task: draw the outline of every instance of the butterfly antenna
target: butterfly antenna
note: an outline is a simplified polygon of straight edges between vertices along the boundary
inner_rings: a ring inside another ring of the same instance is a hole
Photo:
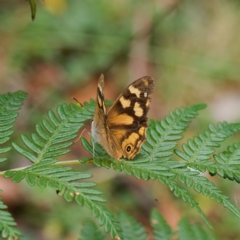
[[[81,107],[84,107],[84,105],[78,101],[75,97],[72,97],[72,99],[76,101]]]
[[[76,101],[79,105],[90,113],[93,114],[93,113],[86,108],[85,108],[83,104],[78,101],[75,97],[74,97],[71,98]]]

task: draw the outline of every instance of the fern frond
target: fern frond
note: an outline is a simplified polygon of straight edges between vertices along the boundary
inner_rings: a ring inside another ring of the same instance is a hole
[[[102,231],[100,231],[100,230],[94,222],[90,220],[88,220],[83,223],[81,231],[79,240],[104,240],[105,238],[105,237]]]
[[[17,225],[16,224],[10,213],[6,211],[7,207],[2,201],[1,197],[0,200],[0,229],[2,238],[7,238],[10,240],[14,240],[19,238],[22,234],[20,231],[13,227]]]
[[[178,186],[176,181],[172,179],[164,178],[159,178],[160,182],[167,185],[174,194],[176,197],[180,197],[184,200],[183,201],[188,203],[198,212],[205,222],[211,229],[213,228],[210,222],[202,210],[199,206],[198,202],[196,202],[192,196],[187,190],[182,188]]]
[[[53,165],[57,163],[57,160],[51,159],[45,159],[40,162],[35,164],[31,166],[18,171],[14,170],[5,172],[4,175],[7,179],[11,177],[13,182],[19,182],[25,178],[27,182],[31,187],[37,185],[42,188],[46,188],[48,186],[58,191],[58,195],[63,195],[66,201],[70,202],[74,199],[78,204],[82,206],[86,206],[91,209],[92,213],[95,217],[99,219],[99,224],[104,225],[107,232],[110,232],[113,237],[121,235],[121,231],[113,214],[109,212],[106,208],[98,204],[98,202],[105,202],[105,200],[99,196],[101,192],[91,188],[97,184],[90,182],[75,182],[78,180],[88,179],[92,176],[89,174],[78,172],[73,172],[70,167],[68,167]]]
[[[240,124],[234,124],[220,123],[216,129],[213,125],[210,125],[208,130],[188,142],[188,144],[183,144],[183,151],[175,150],[176,154],[188,162],[171,161],[169,157],[173,154],[173,148],[178,144],[174,141],[181,138],[180,133],[185,130],[187,121],[190,121],[190,118],[196,116],[198,110],[206,106],[204,105],[198,105],[187,108],[184,108],[181,112],[177,110],[164,120],[159,122],[150,121],[149,127],[147,133],[147,141],[143,144],[143,148],[140,154],[132,161],[117,161],[108,156],[99,144],[94,143],[94,154],[93,151],[93,146],[84,139],[82,139],[82,144],[90,153],[94,155],[93,163],[100,167],[110,168],[111,167],[117,171],[123,171],[128,174],[144,180],[153,179],[158,179],[162,184],[167,184],[177,197],[180,197],[187,202],[198,211],[210,228],[211,224],[202,211],[198,204],[192,197],[188,191],[178,186],[176,179],[183,183],[188,187],[192,187],[198,192],[208,196],[212,199],[216,199],[240,218],[240,212],[231,202],[228,197],[223,195],[217,187],[205,177],[199,175],[199,171],[190,171],[188,167],[202,162],[208,160],[214,151],[214,147],[220,146],[219,143],[240,129]]]
[[[194,140],[189,139],[188,144],[184,144],[182,145],[183,151],[177,150],[175,150],[175,152],[179,157],[188,162],[197,162],[205,160],[209,160],[214,152],[216,147],[220,147],[220,146],[219,142],[223,142],[226,138],[231,136],[236,132],[240,130],[240,124],[229,124],[226,122],[222,122],[224,123],[218,123],[217,127],[215,127],[211,124],[209,125],[209,129],[204,132],[204,134],[200,134],[192,139]]]
[[[217,240],[216,236],[214,236],[211,232],[207,231],[204,231],[204,229],[197,225],[190,225],[190,224],[187,220],[183,218],[179,223],[178,225],[179,227],[178,234],[179,240],[193,240],[191,239],[200,240],[213,240],[213,239]]]
[[[18,116],[18,112],[17,112],[21,107],[27,95],[26,93],[21,91],[17,91],[17,92],[0,95],[0,144],[4,144],[5,143],[10,139],[10,135],[14,132],[12,129],[13,128],[13,124]],[[12,148],[9,146],[4,147],[0,148],[0,154],[3,154],[9,151]],[[0,157],[0,162],[4,162],[7,158],[3,157]]]
[[[236,132],[240,130],[240,124],[229,124],[225,122],[223,123],[219,123],[217,127],[212,126],[214,125],[209,125],[209,129],[204,132],[204,134],[200,134],[192,140],[188,140],[188,144],[183,144],[183,151],[175,150],[175,153],[184,160],[187,161],[187,166],[197,170],[197,171],[191,171],[187,168],[183,169],[174,169],[170,171],[177,174],[179,181],[183,182],[188,188],[193,186],[196,191],[210,197],[211,199],[215,199],[226,207],[239,217],[240,217],[240,212],[231,202],[228,197],[223,195],[219,189],[211,182],[206,178],[199,175],[199,170],[203,172],[207,169],[213,174],[217,173],[224,176],[225,173],[228,176],[233,177],[231,170],[235,170],[235,174],[239,174],[239,169],[235,168],[231,166],[228,168],[220,165],[213,162],[208,162],[214,152],[216,147],[220,147],[220,142],[224,141],[227,137],[231,136]],[[220,157],[216,158],[221,162]],[[218,155],[223,157],[223,155]]]
[[[41,124],[36,124],[36,133],[33,133],[30,138],[23,134],[21,136],[22,140],[26,147],[22,147],[15,143],[12,143],[13,147],[22,155],[32,162],[37,163],[45,159],[50,158],[54,158],[58,156],[63,155],[71,151],[67,148],[73,144],[72,140],[76,137],[79,130],[84,124],[84,122],[92,117],[91,113],[85,107],[81,108],[76,106],[72,104],[68,105],[64,104],[57,107],[57,114],[52,111],[48,111],[48,119],[42,119]],[[93,100],[87,107],[94,105]]]
[[[151,225],[153,229],[154,235],[154,240],[167,240],[171,239],[174,235],[174,234],[164,218],[163,217],[156,209],[153,209],[151,212]]]
[[[139,240],[144,240],[147,238],[147,234],[145,228],[140,224],[131,216],[130,216],[124,212],[120,211],[118,215],[118,220],[119,218],[121,229],[122,227],[123,235],[123,239],[134,240],[138,239]]]
[[[173,191],[175,196],[180,197],[186,202],[188,202],[192,207],[196,209],[210,228],[212,228],[211,224],[201,209],[198,204],[193,198],[189,192],[182,188],[178,186],[175,179],[178,173],[173,171],[175,169],[182,169],[186,168],[187,164],[174,161],[169,161],[162,163],[155,161],[149,161],[146,155],[140,154],[132,161],[117,161],[110,157],[103,149],[99,144],[95,143],[94,145],[94,151],[97,156],[102,156],[93,159],[93,163],[99,167],[103,167],[108,168],[112,167],[115,170],[120,172],[123,171],[129,175],[137,177],[139,179],[149,180],[150,179],[154,180],[157,179],[163,184],[165,184]],[[84,147],[92,153],[93,152],[93,148],[90,144],[86,139],[82,138],[81,140]],[[80,159],[80,161],[85,162],[89,161],[86,159]]]
[[[239,142],[235,143],[231,146],[229,146],[227,151],[224,151],[214,155],[213,156],[216,161],[217,162],[203,161],[202,162],[195,164],[191,164],[192,168],[196,168],[200,170],[198,171],[205,172],[207,169],[212,176],[213,176],[217,174],[223,178],[227,178],[233,181],[240,183],[240,167],[239,169],[240,163],[240,146]]]
[[[196,105],[190,106],[186,108],[182,107],[181,110],[177,109],[173,112],[171,111],[169,116],[166,116],[166,118],[160,121],[149,121],[149,127],[147,131],[147,141],[142,147],[142,152],[148,155],[150,161],[154,161],[163,162],[169,160],[169,158],[173,153],[172,149],[177,145],[176,140],[182,139],[182,134],[187,127],[187,123],[189,123],[192,119],[196,117],[198,113],[198,111],[204,109],[207,105],[203,104]]]
[[[171,228],[161,214],[154,208],[151,213],[150,219],[152,228],[153,228],[153,232],[150,236],[146,233],[146,229],[140,224],[131,216],[123,212],[120,212],[119,217],[120,223],[122,227],[123,233],[123,239],[130,240],[141,239],[143,240],[151,238],[148,237],[152,236],[151,239],[157,240],[165,240],[174,239],[178,237],[179,240],[193,240],[191,239],[200,240],[217,240],[218,238],[211,232],[203,228],[199,225],[194,224],[190,224],[186,219],[182,218],[178,225],[179,226],[178,231],[173,232]],[[100,229],[90,220],[87,220],[83,225],[81,231],[81,235],[80,240],[85,240],[91,239],[104,240],[107,238]],[[119,239],[118,237],[114,239]]]
[[[186,185],[186,186],[191,187],[193,186],[196,192],[204,194],[202,195],[208,196],[212,199],[216,199],[219,203],[221,203],[227,208],[240,218],[240,210],[234,206],[231,202],[229,197],[222,194],[221,190],[218,188],[211,182],[205,177],[201,176],[199,176],[199,172],[195,171],[191,171],[188,169],[175,169],[171,171],[173,171],[177,174],[178,178],[178,180]]]

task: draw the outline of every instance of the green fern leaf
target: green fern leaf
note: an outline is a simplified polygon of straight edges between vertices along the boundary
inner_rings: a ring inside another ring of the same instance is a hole
[[[234,134],[235,132],[240,130],[240,124],[229,124],[225,122],[218,124],[217,128],[212,125],[209,125],[209,129],[205,131],[205,134],[200,134],[192,140],[188,140],[188,144],[183,144],[183,151],[175,150],[176,154],[184,160],[188,162],[188,166],[194,169],[199,170],[203,172],[207,169],[213,174],[218,174],[221,176],[225,176],[234,177],[233,173],[237,174],[239,173],[239,169],[231,167],[230,169],[226,166],[224,170],[224,165],[220,166],[212,162],[208,162],[215,150],[214,148],[220,146],[219,143],[223,141],[228,137]],[[188,169],[176,169],[171,170],[171,172],[176,173],[179,181],[185,184],[189,187],[193,186],[196,191],[210,197],[211,199],[215,199],[226,207],[239,217],[240,217],[240,211],[230,202],[229,197],[223,195],[219,189],[211,182],[205,177],[199,176],[199,172],[195,171],[191,171]],[[216,158],[220,161],[224,160],[217,156]],[[234,176],[238,179],[237,175]]]
[[[163,217],[156,209],[153,209],[151,213],[151,225],[153,229],[154,235],[154,240],[168,240],[172,238],[174,234],[164,218]]]
[[[91,113],[84,108],[86,107],[80,108],[72,104],[68,105],[64,104],[57,107],[57,115],[52,111],[48,111],[48,119],[43,119],[41,124],[36,124],[36,133],[33,133],[30,138],[23,134],[21,136],[23,142],[26,147],[23,147],[15,143],[11,143],[14,149],[33,163],[37,163],[47,158],[54,158],[65,154],[71,151],[67,148],[73,144],[72,140],[76,137],[79,130],[83,125],[86,120],[92,117]]]
[[[13,124],[15,121],[18,115],[17,111],[20,109],[26,97],[26,93],[21,91],[17,91],[17,92],[0,95],[0,144],[3,144],[7,142],[10,138],[10,136],[13,132],[12,127],[13,129]],[[0,149],[0,154],[3,154],[7,152],[12,148],[10,147],[3,147],[1,148]],[[3,157],[0,157],[0,162],[4,162],[7,158]]]
[[[81,231],[79,240],[104,240],[106,239],[104,235],[99,229],[95,223],[90,220],[88,220],[83,223]]]
[[[13,227],[17,225],[16,224],[10,213],[6,211],[7,207],[2,201],[1,197],[0,199],[0,229],[2,238],[6,238],[10,240],[13,240],[21,236],[23,234],[18,230]]]
[[[154,208],[151,213],[151,223],[153,230],[153,237],[150,239],[159,240],[163,240],[176,239],[177,236],[181,240],[190,240],[194,239],[199,240],[217,240],[218,238],[211,232],[206,230],[199,225],[191,224],[184,218],[179,222],[179,228],[177,232],[173,232],[169,225],[166,222],[162,215]],[[136,221],[133,217],[123,212],[119,212],[119,218],[120,222],[123,232],[123,239],[132,240],[138,239],[143,240],[148,239],[147,233],[143,226]],[[107,239],[106,237],[96,224],[90,220],[86,220],[83,224],[80,235],[80,240],[85,240],[91,239],[102,240]],[[114,239],[119,239],[118,237]]]
[[[228,196],[223,195],[219,189],[211,182],[205,177],[201,176],[199,176],[199,172],[193,171],[188,170],[190,169],[174,169],[170,171],[172,171],[177,174],[178,178],[179,181],[187,185],[188,187],[189,183],[191,183],[196,191],[200,193],[202,193],[206,196],[208,196],[212,199],[216,199],[218,202],[223,203],[223,205],[233,212],[236,216],[240,217],[240,213],[239,209],[234,206],[231,202]]]
[[[182,188],[177,185],[176,181],[172,179],[165,178],[161,177],[163,178],[159,178],[159,181],[164,184],[168,184],[167,185],[174,194],[177,197],[181,197],[184,201],[189,203],[191,206],[192,207],[198,212],[209,227],[209,228],[213,229],[213,228],[211,224],[206,216],[202,210],[199,206],[198,202],[195,201],[191,195],[187,190]]]
[[[209,226],[212,226],[196,202],[187,191],[178,187],[173,179],[178,175],[171,170],[171,169],[187,167],[185,164],[174,161],[169,161],[169,158],[173,153],[172,149],[178,144],[174,141],[182,138],[181,134],[187,126],[186,122],[197,115],[197,111],[205,108],[205,105],[196,105],[186,108],[182,108],[182,111],[178,110],[171,112],[169,117],[164,120],[159,122],[149,121],[149,127],[147,133],[147,140],[144,144],[140,154],[132,161],[117,161],[110,157],[98,143],[94,143],[91,145],[83,137],[81,140],[84,147],[94,156],[93,163],[100,167],[110,168],[111,166],[118,171],[123,171],[128,174],[137,177],[138,179],[143,178],[144,180],[153,179],[158,179],[162,184],[167,184],[176,196],[182,197],[184,201],[188,202],[198,211]]]
[[[197,225],[190,225],[188,221],[187,220],[183,218],[179,223],[179,228],[178,232],[179,240],[193,240],[191,239],[198,240],[217,240],[217,239],[211,232],[207,231],[206,231],[199,226]]]
[[[118,216],[123,233],[123,239],[132,240],[136,240],[136,239],[140,240],[144,240],[147,238],[147,234],[144,227],[137,222],[132,216],[130,216],[124,212],[120,211],[122,212],[119,212]]]
[[[236,132],[240,130],[240,124],[229,124],[225,122],[221,123],[218,123],[218,127],[214,127],[211,123],[209,126],[209,129],[204,132],[204,134],[200,134],[197,136],[192,140],[188,140],[188,144],[184,144],[182,145],[183,151],[177,150],[175,150],[175,153],[181,158],[186,161],[191,162],[197,162],[210,159],[212,154],[215,152],[215,148],[220,146],[220,142],[224,141],[226,138],[231,136]]]
[[[176,140],[182,139],[181,133],[185,130],[188,125],[186,124],[193,118],[197,116],[198,111],[203,109],[207,106],[203,104],[195,105],[185,108],[181,107],[181,111],[178,109],[173,112],[170,112],[170,116],[167,116],[164,120],[158,121],[149,121],[149,127],[147,131],[147,142],[144,143],[142,147],[142,152],[147,154],[151,161],[155,161],[162,162],[167,161],[173,153],[172,149],[177,145]]]
[[[103,194],[99,191],[91,188],[91,187],[96,185],[91,182],[75,182],[78,180],[83,180],[87,179],[92,176],[89,174],[78,172],[72,172],[70,167],[66,167],[57,165],[56,166],[57,160],[51,159],[45,159],[31,166],[18,171],[14,170],[5,172],[4,175],[7,178],[11,177],[13,182],[19,182],[25,178],[27,182],[31,187],[37,185],[43,188],[48,186],[58,191],[58,194],[63,196],[68,203],[74,199],[79,205],[87,207],[91,209],[94,216],[98,218],[100,225],[104,225],[106,231],[111,233],[112,237],[121,236],[121,230],[117,223],[117,221],[112,213],[102,206],[97,203],[106,201],[98,195]]]
[[[147,156],[143,154],[139,154],[133,161],[117,161],[110,157],[103,149],[98,143],[94,143],[94,155],[102,157],[95,157],[92,162],[99,167],[111,168],[111,167],[117,171],[123,171],[129,175],[133,175],[139,179],[141,178],[145,180],[152,179],[154,180],[157,179],[163,184],[166,184],[170,189],[170,190],[174,192],[175,196],[180,197],[186,202],[190,203],[191,206],[196,209],[210,228],[212,228],[211,224],[201,209],[198,204],[193,198],[188,191],[177,186],[176,180],[174,178],[177,176],[178,172],[174,172],[174,169],[184,169],[187,165],[184,163],[180,163],[176,161],[169,161],[161,163],[157,161],[149,161]],[[85,148],[90,150],[90,153],[93,153],[93,148],[90,144],[86,139],[82,138],[81,140]]]
[[[216,174],[217,174],[225,178],[227,178],[231,180],[235,180],[236,182],[240,183],[240,167],[239,169],[240,163],[240,144],[235,142],[232,146],[228,147],[228,150],[220,153],[216,155],[214,155],[214,159],[215,159],[217,163],[216,164],[212,163],[209,168],[208,166],[207,168],[208,170],[212,176]]]

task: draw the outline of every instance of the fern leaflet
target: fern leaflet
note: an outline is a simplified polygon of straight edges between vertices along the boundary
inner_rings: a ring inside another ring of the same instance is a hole
[[[182,240],[194,239],[197,240],[211,240],[215,239],[217,240],[216,236],[215,236],[210,232],[204,231],[200,226],[196,225],[190,225],[190,224],[187,220],[183,218],[178,224],[179,228],[178,234],[179,238],[177,239]]]
[[[13,227],[17,225],[16,224],[10,213],[6,211],[7,207],[2,201],[1,197],[0,199],[0,228],[1,234],[3,238],[9,238],[7,239],[12,240],[16,239],[22,235],[22,233],[18,230]]]
[[[154,161],[163,162],[168,160],[173,153],[172,149],[177,145],[176,140],[182,139],[181,133],[183,133],[191,119],[197,116],[198,111],[203,109],[207,106],[203,104],[195,105],[185,108],[181,107],[181,112],[179,109],[170,112],[170,116],[166,116],[165,120],[158,121],[160,122],[149,121],[149,127],[147,131],[147,141],[142,148],[142,152],[146,153],[149,157],[150,161]]]
[[[191,163],[192,162],[198,162],[204,160],[208,160],[211,158],[211,154],[213,154],[215,150],[213,149],[220,146],[219,142],[223,142],[226,138],[231,136],[236,132],[240,130],[240,124],[229,124],[225,122],[222,123],[218,123],[217,129],[216,127],[215,127],[211,124],[209,125],[209,129],[204,132],[204,134],[200,134],[192,139],[194,140],[189,139],[188,144],[184,144],[182,145],[183,151],[177,150],[175,150],[175,153],[184,160]]]
[[[44,188],[48,186],[58,191],[58,195],[63,195],[66,201],[70,202],[74,199],[78,204],[82,206],[86,206],[91,209],[93,215],[99,219],[99,225],[105,225],[106,232],[110,232],[113,237],[121,235],[120,229],[114,216],[114,215],[102,206],[97,203],[100,202],[105,202],[105,200],[99,196],[101,192],[91,188],[97,184],[90,182],[75,182],[78,180],[88,179],[92,176],[89,174],[78,172],[72,172],[70,167],[67,167],[55,165],[57,161],[53,159],[45,159],[38,163],[31,166],[18,171],[6,171],[4,175],[7,179],[11,177],[13,182],[19,182],[25,178],[27,182],[31,186],[39,185],[39,187]]]
[[[120,222],[120,225],[123,231],[123,239],[133,240],[137,239],[140,240],[144,240],[147,238],[147,234],[146,231],[143,226],[138,223],[133,217],[121,211],[118,215],[118,218]]]
[[[143,145],[141,152],[133,161],[117,161],[108,156],[107,154],[99,144],[94,143],[94,154],[93,153],[93,148],[87,140],[83,138],[81,140],[84,147],[92,154],[98,157],[94,157],[93,162],[96,165],[100,167],[110,168],[111,167],[117,171],[123,171],[128,174],[144,180],[157,179],[162,183],[167,185],[173,191],[176,196],[181,197],[185,201],[191,204],[200,214],[208,225],[211,228],[211,224],[197,203],[186,190],[177,186],[175,179],[178,173],[175,169],[183,169],[188,166],[184,163],[169,160],[169,156],[173,154],[173,148],[178,144],[174,141],[181,138],[181,134],[187,126],[185,122],[189,122],[191,118],[197,115],[197,111],[206,106],[204,105],[195,105],[187,108],[182,108],[182,113],[178,110],[171,112],[171,117],[166,117],[167,120],[159,121],[151,121],[147,133],[147,140]],[[84,162],[88,161],[88,159],[81,159],[80,161]]]
[[[226,167],[225,171],[223,166],[218,167],[218,165],[213,162],[208,162],[215,150],[214,148],[220,146],[219,142],[223,141],[228,137],[232,135],[236,132],[240,130],[240,124],[229,124],[225,122],[218,124],[217,128],[212,125],[209,125],[209,129],[204,132],[204,134],[200,134],[192,140],[188,140],[188,144],[182,144],[183,151],[175,150],[176,154],[184,160],[187,161],[187,166],[192,168],[203,172],[207,169],[213,174],[217,173],[224,176],[224,172],[228,176],[233,177],[232,172]],[[221,191],[211,182],[205,177],[199,176],[199,172],[195,171],[191,171],[188,169],[175,169],[170,171],[177,174],[179,180],[187,186],[192,187],[193,186],[196,191],[210,197],[212,199],[217,199],[217,201],[221,203],[239,217],[240,217],[240,211],[230,202],[229,197],[222,195]],[[223,162],[223,158],[219,157],[224,155],[224,154],[214,156],[219,162]],[[237,174],[239,169],[235,168],[231,170],[234,170]],[[236,152],[236,147],[234,151],[233,150],[234,148],[230,148],[233,152]],[[225,162],[227,161],[226,158],[229,154],[225,155]]]
[[[100,230],[95,223],[90,220],[86,220],[82,225],[82,229],[81,231],[79,240],[104,240],[105,238],[103,232],[101,231]]]
[[[156,209],[153,209],[151,213],[151,225],[153,229],[154,235],[154,239],[157,240],[168,240],[172,238],[174,234],[164,218],[163,217]]]
[[[17,111],[20,109],[26,97],[26,93],[21,91],[17,91],[17,92],[0,95],[0,144],[4,144],[5,143],[10,139],[10,135],[14,132],[12,129],[13,128],[13,124],[15,121],[18,115]],[[3,154],[9,151],[12,148],[9,146],[4,147],[0,148],[0,154]],[[6,160],[8,158],[4,157],[0,157],[0,162],[2,162]]]
[[[213,176],[217,174],[224,178],[227,178],[233,181],[240,183],[240,169],[239,167],[240,163],[239,158],[240,160],[240,145],[239,143],[235,143],[231,146],[229,146],[227,151],[221,152],[217,154],[212,155],[216,161],[216,162],[205,160],[200,161],[195,163],[195,162],[187,164],[191,167],[198,170],[202,172],[209,171],[212,177]]]
[[[21,136],[23,142],[27,148],[22,147],[15,143],[12,143],[13,147],[22,155],[32,162],[37,163],[45,159],[50,158],[54,158],[58,156],[63,155],[71,151],[67,148],[73,144],[73,139],[78,135],[76,134],[83,125],[85,121],[91,118],[91,113],[84,108],[80,108],[72,104],[68,105],[64,104],[57,107],[57,115],[52,111],[48,111],[48,119],[43,119],[41,124],[36,124],[36,133],[33,133],[30,138],[23,134]],[[87,105],[93,105],[93,101],[92,103]]]
[[[217,240],[217,237],[213,235],[210,231],[207,231],[203,228],[198,225],[190,224],[186,219],[182,219],[179,223],[179,228],[177,232],[173,232],[169,225],[166,222],[162,215],[154,208],[151,213],[150,219],[153,230],[153,234],[148,235],[145,228],[140,224],[131,216],[124,212],[120,212],[118,216],[120,223],[122,227],[123,235],[124,238],[120,238],[122,239],[131,240],[140,239],[144,240],[148,239],[161,240],[178,239],[183,240],[190,240],[194,239],[199,240]],[[103,240],[108,239],[98,227],[90,220],[89,220],[84,223],[81,231],[81,235],[80,240],[88,240],[92,239]],[[115,238],[116,240],[120,240],[119,238]]]

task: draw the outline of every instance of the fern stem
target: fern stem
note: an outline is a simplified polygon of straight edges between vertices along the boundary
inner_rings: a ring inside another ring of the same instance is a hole
[[[59,161],[53,164],[54,165],[62,166],[69,165],[81,164],[82,163],[78,160],[68,160],[66,161]],[[29,167],[30,166],[24,166],[26,167],[22,167],[11,169],[10,170],[11,171],[18,171],[23,170]],[[4,176],[4,173],[7,171],[9,171],[9,170],[5,170],[5,171],[1,171],[0,174],[0,176]]]

